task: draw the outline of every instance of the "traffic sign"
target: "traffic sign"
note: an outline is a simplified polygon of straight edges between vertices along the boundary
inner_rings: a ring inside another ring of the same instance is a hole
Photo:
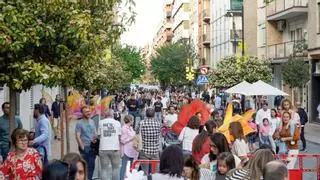
[[[208,84],[209,82],[208,76],[206,75],[200,75],[197,80],[196,83],[197,85]]]

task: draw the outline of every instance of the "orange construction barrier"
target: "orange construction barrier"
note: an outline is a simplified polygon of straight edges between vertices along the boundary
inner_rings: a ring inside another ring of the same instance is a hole
[[[306,172],[312,172],[316,173],[316,176],[318,180],[320,180],[320,154],[307,154],[287,155],[281,155],[277,154],[276,153],[275,158],[282,160],[284,160],[291,157],[295,157],[298,158],[299,165],[298,168],[293,169],[289,169],[289,179],[292,180],[302,180],[303,178],[303,173]],[[159,160],[135,160],[132,164],[130,170],[131,173],[133,169],[136,169],[138,165],[143,164],[150,164],[151,166],[151,172],[152,174],[156,172],[156,168],[159,163]],[[304,168],[303,165],[303,160],[306,158],[316,158],[316,167],[314,168]],[[248,158],[252,158],[254,156],[248,156]]]

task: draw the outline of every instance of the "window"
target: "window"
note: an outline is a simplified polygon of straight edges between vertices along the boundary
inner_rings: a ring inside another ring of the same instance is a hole
[[[297,30],[296,28],[296,40],[302,40],[303,39],[302,28],[298,28]]]

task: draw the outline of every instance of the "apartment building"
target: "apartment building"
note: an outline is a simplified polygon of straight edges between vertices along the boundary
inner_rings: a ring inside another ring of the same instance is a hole
[[[302,102],[303,106],[308,110],[308,101],[310,95],[309,91],[310,83],[307,83],[304,88],[295,90],[290,88],[283,82],[282,71],[282,64],[287,61],[297,47],[301,45],[305,46],[308,42],[308,35],[307,31],[308,19],[308,0],[271,0],[267,1],[263,0],[244,0],[244,37],[247,49],[247,54],[269,59],[272,67],[273,77],[271,84],[275,87],[284,91],[289,94],[290,98],[293,102],[298,101]],[[302,58],[308,64],[308,57],[306,49],[302,49]]]
[[[215,67],[218,61],[224,57],[237,54],[241,54],[241,48],[239,47],[239,43],[242,39],[242,12],[243,0],[229,0],[225,1],[219,0],[211,0],[211,14],[212,18],[210,27],[212,36],[211,44],[211,56],[213,57],[210,66]]]
[[[191,9],[190,0],[174,0],[173,3],[173,7],[172,14],[173,22],[172,27],[174,36],[173,37],[173,42],[175,42],[181,39],[190,39],[190,17]]]
[[[211,13],[210,15],[211,9],[211,4],[212,0],[202,0],[198,2],[200,3],[198,8],[199,12],[198,18],[200,23],[199,24],[199,30],[198,37],[199,41],[198,46],[199,48],[202,65],[206,65],[211,66],[212,59],[211,58],[211,48],[210,50],[212,40],[211,31],[212,27],[211,26]]]
[[[308,5],[308,18],[309,22],[313,22],[314,23],[309,23],[307,28],[308,36],[308,51],[310,59],[311,71],[311,90],[310,107],[310,112],[309,110],[310,118],[311,120],[320,123],[320,1],[318,0],[309,0]]]

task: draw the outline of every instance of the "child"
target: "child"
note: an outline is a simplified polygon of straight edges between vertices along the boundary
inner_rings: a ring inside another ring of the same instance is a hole
[[[248,143],[250,152],[254,152],[258,147],[259,146],[255,144],[258,142],[258,132],[256,123],[254,122],[252,118],[248,121],[250,127],[255,131],[247,135]]]
[[[250,151],[249,150],[249,146],[248,146],[246,138],[245,138],[242,126],[240,123],[241,122],[231,122],[229,128],[230,135],[233,137],[234,141],[232,145],[232,153],[237,156],[243,161],[245,161],[247,160],[247,156]]]
[[[216,176],[216,180],[225,180],[226,176],[226,175],[228,172],[230,170],[235,168],[235,160],[233,154],[229,152],[222,152],[224,153],[220,153],[217,158],[217,162],[218,170]]]
[[[259,134],[260,140],[260,145],[265,144],[270,145],[271,147],[270,136],[269,138],[270,134],[270,124],[268,118],[264,118],[263,121],[263,123],[261,127],[260,128]]]

